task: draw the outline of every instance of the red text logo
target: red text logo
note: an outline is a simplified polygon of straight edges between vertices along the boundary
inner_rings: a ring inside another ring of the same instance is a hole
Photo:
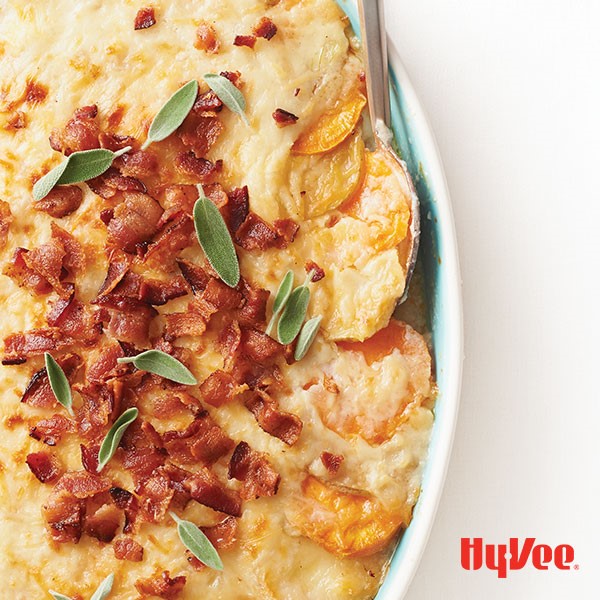
[[[461,566],[466,570],[478,570],[484,567],[496,571],[498,578],[506,578],[508,571],[521,570],[529,563],[538,570],[548,570],[550,565],[561,570],[569,570],[577,567],[573,564],[575,556],[574,549],[571,545],[563,544],[552,547],[546,544],[536,544],[536,538],[526,538],[522,541],[518,538],[510,538],[508,544],[484,544],[483,538],[461,538]]]

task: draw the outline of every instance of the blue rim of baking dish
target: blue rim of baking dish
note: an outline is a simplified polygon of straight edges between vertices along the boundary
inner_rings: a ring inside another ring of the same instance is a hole
[[[459,405],[463,355],[463,333],[461,284],[457,245],[451,203],[439,153],[427,119],[397,52],[391,41],[389,51],[392,125],[395,141],[412,177],[421,206],[421,242],[419,260],[423,268],[426,290],[426,299],[438,394],[435,407],[435,416],[427,459],[424,469],[420,496],[414,510],[412,522],[402,536],[391,560],[388,572],[375,600],[400,600],[406,594],[424,551],[433,523],[442,492],[451,452]],[[355,32],[359,31],[356,0],[336,0],[350,19]]]

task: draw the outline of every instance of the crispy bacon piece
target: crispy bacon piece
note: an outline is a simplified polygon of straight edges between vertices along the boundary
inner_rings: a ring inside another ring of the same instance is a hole
[[[175,168],[181,173],[196,178],[201,183],[208,183],[211,177],[217,172],[218,168],[216,164],[204,158],[199,158],[191,151],[178,153],[175,159]]]
[[[273,496],[277,493],[280,481],[280,476],[274,469],[268,459],[264,454],[252,450],[246,442],[241,441],[235,449],[229,463],[228,476],[230,480],[234,478],[244,483],[240,492],[242,499],[247,500],[254,499],[264,496]]]
[[[10,226],[13,220],[12,212],[8,203],[0,199],[0,250],[4,249],[7,243],[8,238],[8,234]]]
[[[104,504],[97,509],[93,514],[86,514],[84,521],[84,532],[102,542],[107,543],[111,542],[117,533],[121,522],[121,513],[113,504]]]
[[[109,242],[131,253],[135,252],[137,245],[150,240],[157,230],[157,225],[163,211],[159,204],[147,194],[136,192],[124,192],[124,201],[118,204],[108,225],[108,238]]]
[[[158,160],[156,155],[152,152],[148,150],[134,150],[122,155],[118,160],[119,169],[122,175],[137,179],[145,177],[149,177],[157,173],[158,169]]]
[[[209,89],[205,92],[199,94],[193,106],[192,111],[200,113],[209,111],[213,112],[217,112],[221,111],[223,107],[223,103],[213,91]]]
[[[220,43],[215,29],[208,21],[201,21],[196,30],[196,39],[194,43],[195,48],[212,54],[217,53],[220,47]]]
[[[181,277],[175,277],[165,281],[154,279],[141,279],[138,298],[142,301],[153,306],[161,306],[173,299],[186,295],[190,291],[186,281]]]
[[[80,207],[83,199],[83,192],[78,186],[74,185],[55,186],[43,199],[36,201],[33,205],[34,209],[40,211],[45,212],[55,218],[62,218],[72,213]]]
[[[277,126],[281,128],[295,124],[298,120],[298,116],[297,116],[290,112],[280,108],[278,108],[273,112],[272,116]]]
[[[89,473],[85,470],[68,472],[62,475],[55,486],[55,490],[66,490],[73,496],[79,499],[85,499],[110,490],[110,480],[104,477]]]
[[[270,295],[270,291],[259,288],[254,288],[245,281],[243,281],[242,293],[244,298],[244,302],[242,306],[237,312],[237,316],[240,323],[248,327],[255,327],[266,322],[266,308],[268,299]]]
[[[253,32],[255,36],[263,38],[267,40],[271,40],[275,36],[277,32],[277,28],[273,21],[267,17],[262,17],[255,27],[253,28]]]
[[[81,455],[82,465],[87,472],[94,474],[96,474],[99,462],[98,456],[100,445],[96,444],[88,447],[83,444],[80,444],[80,449]]]
[[[142,346],[147,342],[150,323],[157,314],[157,311],[143,302],[131,298],[120,296],[111,295],[98,300],[98,304],[106,308],[108,324],[106,330],[113,338],[121,342],[126,342]]]
[[[57,406],[57,402],[50,385],[46,369],[45,367],[34,373],[23,394],[21,401],[32,406],[47,408],[52,408]],[[63,357],[56,360],[63,370],[69,381],[72,381],[82,363],[81,357],[76,354],[67,354]]]
[[[210,465],[229,452],[233,447],[234,443],[221,429],[210,416],[207,411],[201,411],[189,425],[183,430],[172,430],[165,432],[162,436],[164,446],[173,460],[183,464],[191,464],[200,462],[206,465]]]
[[[143,7],[137,12],[134,23],[134,29],[137,30],[146,29],[151,27],[156,24],[155,12],[153,7]]]
[[[24,259],[29,250],[17,246],[11,259],[4,267],[3,273],[11,278],[18,286],[27,288],[36,294],[48,294],[52,289],[47,280],[31,269],[27,265]]]
[[[184,486],[186,490],[190,495],[192,499],[217,511],[222,512],[237,517],[241,516],[242,505],[241,500],[237,493],[224,486],[208,468],[203,467],[184,481]]]
[[[266,334],[256,329],[242,329],[242,341],[241,348],[243,353],[257,363],[263,365],[269,365],[274,363],[277,359],[283,355],[284,350],[284,346]]]
[[[115,380],[105,385],[97,385],[77,386],[77,390],[82,397],[83,402],[80,408],[76,410],[76,417],[78,425],[78,431],[82,436],[94,439],[101,435],[113,416],[120,412],[120,408],[123,390],[123,383]]]
[[[255,45],[256,41],[256,36],[252,35],[236,35],[234,42],[234,46],[245,46],[253,49]]]
[[[134,146],[136,142],[135,138],[130,136],[115,134],[113,133],[101,132],[99,136],[99,140],[102,148],[105,148],[115,152],[124,148],[127,146]],[[107,121],[110,128],[117,128],[121,122],[124,115],[125,108],[121,105],[118,105],[115,110],[108,115]]]
[[[240,292],[228,286],[217,278],[210,278],[204,291],[201,296],[202,299],[213,306],[218,310],[225,310],[238,308],[241,306],[243,297]]]
[[[183,275],[195,294],[199,294],[204,291],[210,279],[210,277],[202,267],[184,259],[177,259],[177,263]]]
[[[21,364],[27,360],[30,356],[38,356],[61,348],[72,343],[72,340],[63,337],[60,329],[56,327],[50,327],[26,331],[9,335],[4,340],[4,356],[1,363],[5,365],[17,364]]]
[[[171,579],[169,571],[164,571],[161,575],[158,574],[153,577],[145,579],[138,579],[135,584],[137,591],[143,596],[157,596],[162,599],[169,600],[175,599],[182,592],[186,582],[186,577],[182,575]]]
[[[122,536],[113,541],[113,548],[115,557],[120,560],[127,560],[133,562],[140,562],[143,558],[143,547],[136,541],[129,537]]]
[[[53,540],[60,543],[77,543],[81,537],[85,507],[84,502],[71,494],[65,489],[55,489],[48,498],[42,509],[42,513],[48,525]]]
[[[274,220],[273,226],[279,237],[277,241],[277,247],[281,248],[285,248],[294,241],[296,235],[299,229],[299,225],[294,221],[290,219],[283,219],[279,220]]]
[[[40,420],[35,426],[30,429],[29,435],[33,438],[40,441],[50,446],[55,446],[61,438],[63,434],[73,432],[75,429],[73,422],[69,419],[59,414],[56,414],[49,418]]]
[[[241,73],[238,71],[230,72],[232,71],[221,71],[219,74],[223,77],[227,78],[232,83],[237,87],[240,88],[244,85],[241,80]]]
[[[121,281],[130,268],[131,258],[120,249],[118,248],[111,248],[108,254],[108,267],[107,274],[97,294],[96,298],[100,298],[111,293]]]
[[[314,273],[311,279],[312,282],[317,282],[325,277],[325,272],[318,264],[311,260],[308,260],[305,265],[305,270],[307,274],[314,270]]]
[[[136,485],[140,485],[154,473],[159,467],[163,465],[167,457],[167,453],[164,449],[155,446],[152,439],[149,439],[147,433],[142,429],[141,424],[136,421],[127,429],[121,442],[121,446],[123,450],[123,457],[122,461],[123,467],[131,472]]]
[[[113,487],[108,491],[113,502],[120,510],[124,511],[125,517],[125,523],[123,529],[123,533],[130,533],[134,531],[136,521],[139,510],[139,503],[137,497],[130,492],[119,487]]]
[[[245,220],[235,232],[235,241],[243,248],[248,251],[257,250],[263,250],[277,246],[278,235],[264,220],[255,213],[249,212]]]
[[[193,244],[194,226],[192,220],[188,215],[184,215],[175,221],[167,225],[156,239],[150,244],[144,257],[144,262],[163,266],[172,262],[182,250]]]
[[[235,188],[228,193],[228,197],[229,201],[223,210],[223,215],[225,220],[228,225],[230,232],[235,233],[246,219],[249,213],[249,195],[247,186],[243,186],[242,188]]]
[[[256,390],[245,402],[246,407],[250,410],[256,419],[259,425],[264,431],[281,440],[291,447],[298,439],[302,429],[302,421],[295,415],[280,410],[277,402],[266,393],[260,390]]]
[[[165,320],[165,326],[164,335],[165,339],[171,341],[183,336],[200,336],[205,332],[207,321],[204,316],[195,310],[196,303],[190,301],[187,311],[167,314],[164,316]]]
[[[23,259],[28,269],[47,281],[57,294],[62,298],[69,298],[72,292],[60,281],[63,273],[63,262],[66,256],[66,251],[61,242],[56,239],[51,239],[50,241],[31,250],[23,255]]]
[[[98,111],[96,105],[81,107],[75,111],[73,117],[70,119],[62,130],[54,129],[50,136],[50,145],[55,150],[61,152],[67,156],[74,152],[93,149],[99,147],[99,136],[100,130],[95,120]]]
[[[145,193],[147,190],[145,185],[138,179],[134,177],[125,175],[118,171],[115,167],[111,167],[104,173],[95,178],[91,179],[86,182],[92,192],[104,199],[110,199],[115,197],[118,193],[125,192],[132,192]]]
[[[140,487],[139,493],[140,501],[140,514],[145,521],[157,523],[163,520],[167,513],[169,506],[175,491],[171,488],[169,478],[163,474],[157,473],[146,479]]]
[[[26,462],[31,471],[41,483],[53,482],[62,472],[62,468],[56,456],[46,451],[40,451],[42,452],[31,453],[27,455]]]
[[[221,370],[217,370],[210,375],[200,386],[200,391],[205,402],[215,407],[219,407],[233,400],[234,396],[247,388],[244,386],[240,386],[236,383],[231,374]]]
[[[73,236],[54,222],[51,222],[51,231],[52,239],[61,243],[65,251],[65,256],[63,262],[63,266],[70,274],[76,274],[82,271],[85,266],[85,254],[81,243]]]
[[[47,321],[50,326],[60,328],[62,335],[79,341],[84,344],[88,345],[97,341],[102,332],[102,326],[98,314],[91,311],[89,307],[83,304],[72,295],[69,299],[64,299],[60,298],[51,305],[51,308],[47,316]]]
[[[191,112],[180,127],[177,133],[184,146],[190,148],[196,157],[204,157],[215,143],[224,128],[223,124],[215,114]]]
[[[237,519],[232,516],[227,516],[224,520],[212,526],[200,527],[201,531],[205,534],[214,547],[218,550],[224,550],[230,548],[235,543],[238,523]],[[186,557],[191,566],[196,570],[200,571],[206,568],[206,565],[197,558],[188,550],[186,550]]]
[[[119,343],[112,343],[102,348],[96,349],[89,357],[86,372],[86,378],[89,383],[94,384],[104,384],[110,377],[117,377],[126,373],[130,367],[126,365],[117,364],[117,359],[125,356],[123,349]]]
[[[321,453],[320,458],[322,463],[330,474],[335,475],[338,471],[342,464],[344,460],[344,456],[330,453],[330,452],[325,451]]]

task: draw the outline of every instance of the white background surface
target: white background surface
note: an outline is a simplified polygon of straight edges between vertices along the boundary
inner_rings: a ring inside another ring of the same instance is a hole
[[[444,494],[430,541],[406,600],[514,600],[600,599],[600,394],[598,390],[600,317],[600,2],[589,0],[387,0],[388,27],[430,120],[441,151],[455,212],[464,289],[465,325],[465,364],[462,401],[454,450]],[[539,572],[530,567],[499,581],[492,571],[465,572],[460,568],[460,537],[481,536],[493,543],[506,543],[509,537],[533,536],[548,544],[571,543],[575,548],[579,571]]]

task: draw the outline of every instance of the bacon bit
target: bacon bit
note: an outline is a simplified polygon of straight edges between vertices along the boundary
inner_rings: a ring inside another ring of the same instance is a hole
[[[82,465],[87,472],[94,474],[96,474],[99,462],[98,455],[100,447],[99,445],[95,445],[88,447],[83,444],[80,444],[80,449],[81,455]]]
[[[69,433],[74,431],[74,425],[72,421],[61,415],[56,414],[47,419],[40,420],[37,425],[31,428],[29,435],[33,438],[44,443],[49,446],[55,446],[60,440],[64,433]]]
[[[136,144],[136,140],[132,136],[128,136],[102,132],[99,135],[99,141],[102,148],[105,148],[115,152],[124,148],[127,146],[132,146]],[[109,115],[108,122],[109,127],[117,127],[123,115],[123,107],[120,107],[121,111],[120,113],[116,111]]]
[[[149,246],[144,258],[144,262],[163,266],[174,261],[179,253],[193,243],[194,227],[192,220],[188,215],[184,215],[173,223],[168,224],[156,239]]]
[[[34,210],[45,212],[55,218],[62,218],[72,213],[80,207],[83,199],[83,192],[77,185],[68,185],[66,186],[58,186],[54,188],[42,199],[33,204]]]
[[[271,40],[275,36],[277,32],[277,28],[275,24],[270,19],[266,17],[262,17],[258,23],[253,29],[254,36],[261,37],[267,40]]]
[[[133,562],[142,562],[144,549],[138,542],[129,537],[120,537],[113,541],[113,548],[115,557],[120,560],[127,560]]]
[[[233,400],[236,394],[245,389],[245,386],[238,386],[231,375],[221,370],[217,370],[210,375],[200,386],[200,391],[205,401],[212,406],[219,407]]]
[[[82,436],[94,439],[101,434],[110,421],[112,416],[119,412],[122,393],[122,382],[115,381],[105,385],[99,385],[77,386],[77,390],[83,398],[83,404],[76,412],[76,418],[78,425],[78,431]]]
[[[196,31],[196,39],[194,45],[195,48],[212,54],[217,53],[220,47],[220,43],[215,29],[211,24],[206,21],[201,21]]]
[[[256,37],[253,35],[237,35],[233,42],[235,46],[245,46],[253,49],[255,45],[256,41]]]
[[[111,167],[103,174],[86,182],[92,192],[104,199],[111,199],[121,192],[135,192],[144,193],[147,191],[146,187],[142,182],[135,178],[122,175],[116,168]]]
[[[49,452],[42,451],[40,452],[32,453],[27,455],[26,462],[31,471],[41,483],[46,483],[55,480],[62,472],[62,468],[57,458]]]
[[[240,88],[242,87],[241,77],[241,73],[238,71],[230,72],[232,71],[223,71],[219,73],[221,76],[226,78],[237,87]]]
[[[147,579],[138,579],[135,584],[137,590],[141,595],[157,596],[162,599],[169,600],[176,598],[182,592],[186,582],[186,576],[179,576],[172,579],[170,577],[169,571],[165,571],[161,574]]]
[[[140,424],[135,422],[126,431],[121,443],[123,450],[123,458],[122,463],[124,468],[131,471],[135,484],[140,484],[151,476],[165,462],[167,453],[164,449],[155,447],[142,428]]]
[[[192,262],[182,259],[178,259],[177,262],[183,276],[192,289],[195,294],[201,294],[208,284],[210,277],[204,269]]]
[[[215,114],[206,113],[202,114],[191,112],[185,120],[178,130],[177,134],[184,146],[190,148],[196,157],[202,157],[206,155],[217,140],[224,128],[223,124]]]
[[[253,414],[259,425],[264,431],[281,440],[291,447],[298,439],[302,429],[302,421],[295,415],[280,410],[276,401],[263,391],[257,389],[251,397],[246,400],[245,405]]]
[[[47,323],[53,327],[59,327],[63,335],[73,340],[77,340],[86,345],[89,345],[97,341],[102,332],[102,327],[98,313],[93,312],[86,306],[72,296],[66,300],[59,298],[56,302],[52,304],[51,309],[47,316]]]
[[[85,499],[109,490],[111,486],[109,479],[82,470],[64,473],[55,486],[55,490],[66,490],[73,496],[79,499]]]
[[[194,501],[224,513],[240,518],[242,509],[241,500],[237,493],[225,487],[208,468],[203,467],[184,481],[184,487]]]
[[[268,299],[270,295],[269,291],[264,289],[251,287],[246,281],[243,281],[242,293],[245,301],[241,309],[238,310],[237,316],[240,323],[245,326],[254,327],[266,322],[266,308]]]
[[[63,245],[55,239],[51,239],[49,242],[31,250],[23,255],[23,259],[28,269],[47,281],[61,298],[69,298],[72,291],[65,287],[60,280],[62,275],[63,263],[66,253]]]
[[[344,460],[344,456],[330,453],[330,452],[325,451],[321,453],[320,458],[322,463],[330,474],[335,475],[338,471],[342,464]]]
[[[228,202],[224,209],[224,218],[228,225],[230,232],[236,233],[249,214],[249,198],[248,187],[246,186],[240,188],[235,188],[228,193]]]
[[[119,169],[122,175],[135,178],[149,177],[157,173],[158,167],[158,160],[156,156],[153,152],[146,150],[131,151],[121,156],[118,160]]]
[[[8,203],[0,199],[0,250],[4,249],[7,243],[8,239],[9,228],[13,220],[12,212]]]
[[[217,171],[216,165],[204,158],[197,158],[193,151],[192,151],[178,153],[175,159],[175,167],[180,173],[197,178],[200,183],[207,183],[210,179]]]
[[[194,205],[199,195],[196,185],[170,185],[165,187],[165,201],[166,209],[160,222],[161,226],[173,220],[184,215],[191,216],[192,214]]]
[[[131,258],[118,248],[111,248],[108,254],[108,267],[107,274],[97,294],[96,299],[106,296],[112,292],[121,281],[130,268]]]
[[[305,270],[307,274],[314,270],[315,272],[310,280],[313,282],[317,282],[325,277],[325,272],[318,264],[311,260],[310,260],[305,263]]]
[[[230,451],[233,447],[234,443],[221,429],[210,416],[207,411],[201,411],[190,424],[183,430],[173,430],[165,432],[162,436],[164,446],[172,458],[181,464],[188,464],[200,462],[207,465],[212,464]]]
[[[137,30],[146,29],[151,27],[156,24],[155,12],[153,7],[144,7],[139,10],[136,15],[134,25],[134,29]]]
[[[25,287],[36,294],[46,294],[50,292],[52,288],[47,281],[36,272],[30,269],[25,262],[24,257],[30,251],[24,248],[17,247],[11,259],[2,272],[12,279],[15,283],[21,287]]]
[[[179,337],[188,336],[200,336],[206,331],[206,321],[202,314],[194,311],[196,304],[191,301],[188,305],[188,310],[184,312],[172,313],[164,315],[165,323],[164,335],[166,340],[172,341]]]
[[[155,474],[146,480],[141,486],[139,491],[141,516],[145,521],[150,522],[157,523],[163,520],[167,513],[169,506],[175,491],[171,488],[169,479],[166,475],[160,474]]]
[[[31,406],[46,408],[52,408],[57,406],[57,402],[51,388],[45,367],[34,373],[23,394],[21,401]],[[56,360],[63,370],[69,381],[72,381],[82,363],[81,357],[76,354],[68,354],[63,357]]]
[[[272,116],[276,123],[278,127],[282,128],[294,124],[298,121],[298,117],[292,113],[280,108],[278,108],[273,112]]]
[[[25,128],[27,125],[27,116],[24,112],[16,110],[6,124],[4,128],[7,130],[16,130]]]
[[[220,112],[223,107],[223,103],[211,89],[207,91],[199,94],[194,104],[192,109],[194,112],[201,113],[209,111],[214,112]]]
[[[224,359],[225,367],[227,370],[232,366],[239,347],[241,343],[241,330],[237,321],[232,321],[221,330],[218,341],[219,349]]]
[[[161,306],[173,299],[186,295],[190,291],[186,281],[181,277],[176,277],[167,281],[155,279],[142,279],[140,284],[138,298],[142,301],[153,306]]]
[[[256,329],[244,329],[242,332],[242,341],[241,348],[243,353],[258,364],[265,365],[273,364],[279,357],[283,355],[284,350],[284,346],[266,334]]]
[[[148,194],[132,192],[124,192],[125,200],[116,206],[112,219],[108,225],[108,241],[130,253],[134,253],[138,244],[149,241],[157,231],[157,225],[163,211],[159,204]]]
[[[84,522],[84,532],[104,543],[108,543],[112,541],[116,534],[121,522],[121,515],[119,510],[114,506],[110,504],[105,504],[100,507],[91,515],[86,514]]]
[[[273,496],[277,494],[280,481],[280,476],[274,469],[265,454],[254,451],[250,447],[246,442],[241,441],[235,449],[229,463],[228,476],[229,480],[234,478],[244,483],[243,484],[240,494],[243,500],[257,499],[258,497]]]
[[[257,250],[263,250],[275,246],[279,237],[277,233],[260,217],[256,213],[250,212],[235,233],[235,241],[243,248],[248,251]]]
[[[56,129],[51,132],[50,139],[50,144],[53,149],[60,152],[68,156],[73,152],[93,149],[100,147],[99,138],[100,129],[94,120],[97,115],[97,105],[91,105],[76,110],[72,118],[68,121],[63,130]]]
[[[113,502],[120,510],[124,511],[125,517],[125,523],[123,529],[123,533],[130,533],[134,531],[136,519],[139,511],[139,503],[137,498],[131,493],[119,487],[113,487],[108,491]]]
[[[52,239],[61,243],[66,253],[63,263],[63,267],[71,274],[76,274],[82,271],[85,266],[85,254],[81,244],[77,239],[54,222],[51,222],[51,233]]]
[[[82,501],[72,495],[66,490],[63,489],[59,490],[55,488],[42,508],[42,514],[48,525],[53,540],[60,543],[77,543],[81,537],[85,504]]]
[[[225,284],[220,280],[211,277],[201,297],[204,301],[213,306],[218,310],[225,310],[239,308],[242,303],[243,297],[241,293]]]
[[[130,368],[126,365],[121,365],[117,363],[117,359],[126,356],[120,344],[116,343],[112,343],[105,347],[96,350],[89,358],[86,373],[86,378],[89,383],[96,384],[104,384],[109,378],[121,376],[126,373]]]
[[[201,529],[216,549],[221,550],[230,548],[236,541],[235,535],[236,535],[238,523],[236,518],[232,516],[228,516],[222,521],[213,526],[205,527],[201,527]]]
[[[280,237],[277,241],[277,247],[284,249],[291,243],[293,242],[300,226],[294,221],[290,219],[284,219],[280,220],[274,220],[273,227]]]
[[[55,327],[49,327],[47,328],[41,328],[9,335],[4,340],[4,358],[1,360],[3,365],[21,364],[27,360],[30,356],[38,356],[61,348],[72,343],[72,340],[63,337],[60,329]]]

